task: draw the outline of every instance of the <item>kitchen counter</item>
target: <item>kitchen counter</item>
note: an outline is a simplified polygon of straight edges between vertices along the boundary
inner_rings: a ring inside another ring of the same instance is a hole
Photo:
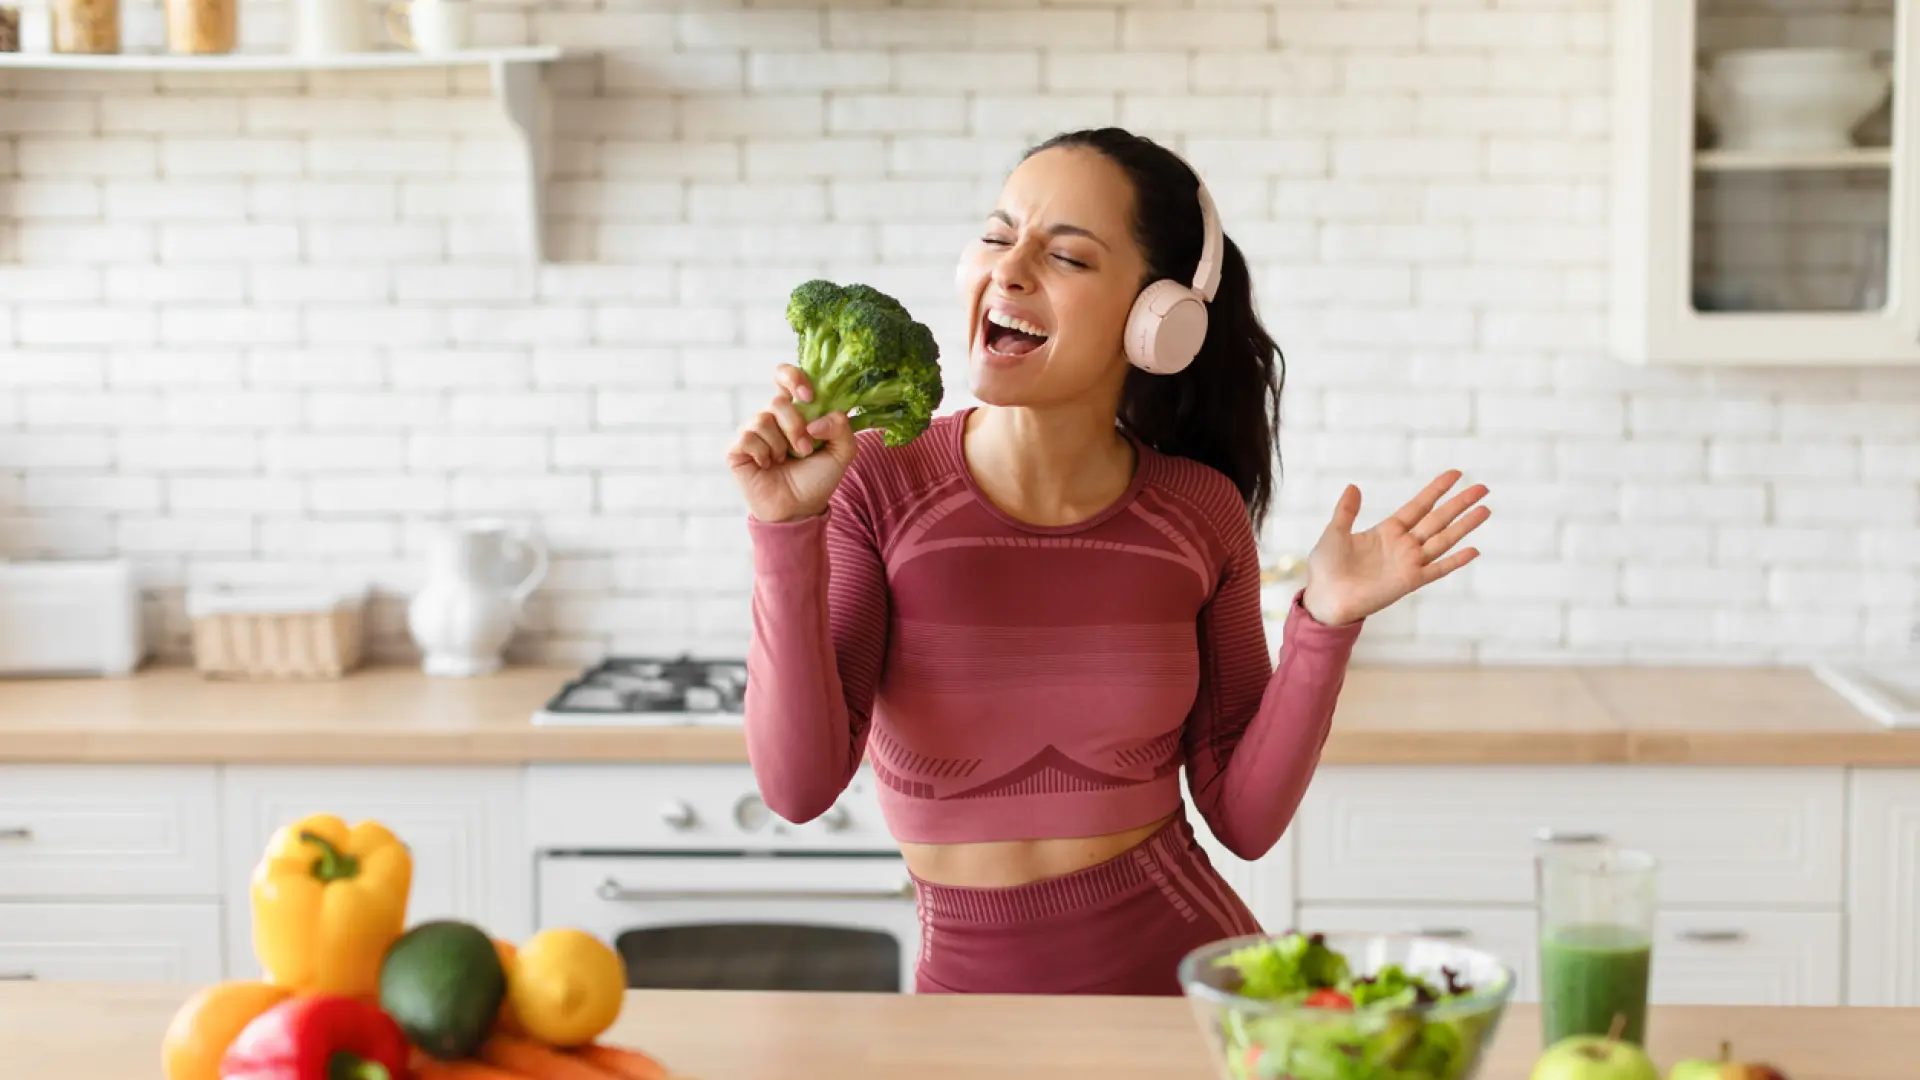
[[[738,728],[536,728],[529,719],[578,669],[570,667],[517,667],[474,679],[431,679],[412,667],[369,667],[338,681],[284,682],[208,681],[187,667],[156,667],[119,679],[49,679],[0,682],[0,762],[477,764],[546,761],[745,761],[744,742]],[[1920,730],[1889,731],[1860,713],[1802,669],[1533,667],[1507,668],[1356,667],[1350,672],[1323,759],[1329,764],[1660,764],[1920,766]]]
[[[633,991],[608,1041],[643,1049],[689,1080],[948,1080],[1213,1080],[1209,1062],[1194,1019],[1183,1001],[1165,999],[941,997]],[[1656,1010],[1649,1022],[1650,1052],[1663,1071],[1678,1057],[1713,1054],[1721,1038],[1731,1039],[1739,1056],[1770,1061],[1794,1080],[1912,1080],[1914,1047],[1920,1046],[1920,1009],[1668,1007]],[[0,1058],[9,1076],[94,1080],[160,1080],[159,1051],[167,1022],[192,988],[153,984],[0,984]],[[1480,1080],[1523,1080],[1539,1049],[1536,1011],[1517,1004],[1508,1011]]]

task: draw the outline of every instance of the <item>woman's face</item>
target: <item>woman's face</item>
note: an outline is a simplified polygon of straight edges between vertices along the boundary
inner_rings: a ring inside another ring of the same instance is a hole
[[[969,318],[968,357],[975,395],[988,405],[1035,406],[1064,403],[1097,392],[1117,391],[1127,371],[1121,343],[1125,321],[1141,285],[1146,261],[1132,238],[1133,189],[1123,170],[1095,150],[1080,148],[1052,148],[1029,157],[1008,177],[998,203],[963,256],[957,280]]]

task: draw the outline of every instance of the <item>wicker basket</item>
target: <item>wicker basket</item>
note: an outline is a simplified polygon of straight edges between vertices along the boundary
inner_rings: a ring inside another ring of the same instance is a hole
[[[195,665],[204,676],[223,678],[338,678],[358,667],[363,658],[365,589],[344,592],[326,591],[249,592],[212,590],[190,594],[187,601]]]

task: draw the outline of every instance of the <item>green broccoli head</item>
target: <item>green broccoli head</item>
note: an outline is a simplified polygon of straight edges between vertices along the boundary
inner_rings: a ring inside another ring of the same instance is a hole
[[[786,317],[800,338],[798,365],[807,375],[814,391],[813,400],[795,404],[807,422],[834,412],[846,412],[854,430],[879,429],[887,446],[905,445],[925,430],[943,396],[938,347],[931,331],[894,298],[863,284],[843,286],[817,279],[797,285],[790,296]]]

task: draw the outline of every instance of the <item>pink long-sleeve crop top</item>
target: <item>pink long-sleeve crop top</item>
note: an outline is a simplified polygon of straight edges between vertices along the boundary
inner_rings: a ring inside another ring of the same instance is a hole
[[[755,569],[745,731],[750,764],[768,807],[792,822],[808,821],[830,808],[863,760],[870,761],[889,828],[902,843],[938,843],[1099,835],[1152,823],[1179,809],[1182,765],[1197,807],[1220,843],[1241,858],[1257,858],[1283,834],[1317,765],[1360,623],[1323,626],[1296,599],[1286,618],[1281,662],[1275,671],[1262,625],[1256,545],[1243,501],[1225,475],[1197,462],[1156,452],[1137,441],[1136,476],[1123,496],[1093,518],[1063,528],[1027,525],[998,510],[975,484],[960,452],[965,414],[939,417],[923,436],[901,448],[884,448],[876,432],[860,433],[856,458],[822,515],[780,524],[748,519]]]

